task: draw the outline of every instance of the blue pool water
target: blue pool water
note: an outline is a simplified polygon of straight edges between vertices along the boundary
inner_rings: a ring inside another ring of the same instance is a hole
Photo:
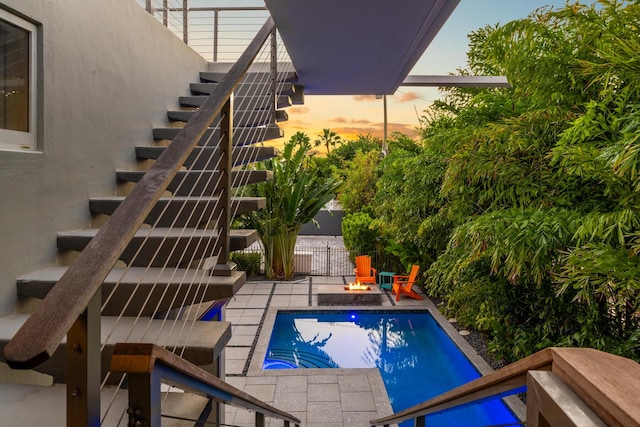
[[[395,413],[479,377],[479,373],[428,312],[278,312],[266,356],[263,365],[263,369],[319,368],[379,368]],[[516,423],[518,421],[500,400],[492,400],[427,417],[427,424],[446,427],[499,425]],[[411,420],[401,425],[414,425]]]

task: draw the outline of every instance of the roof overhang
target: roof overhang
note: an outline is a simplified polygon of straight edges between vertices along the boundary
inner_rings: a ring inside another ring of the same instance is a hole
[[[306,94],[346,95],[367,94],[393,94],[407,76],[458,4],[460,0],[321,0],[264,0],[276,24]]]
[[[408,75],[401,84],[401,86],[424,87],[467,87],[490,88],[496,87],[509,88],[511,86],[505,76],[485,76],[433,75]]]

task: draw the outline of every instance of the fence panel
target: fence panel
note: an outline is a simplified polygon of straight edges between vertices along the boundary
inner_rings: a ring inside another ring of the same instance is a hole
[[[347,248],[327,245],[328,246],[296,246],[294,254],[294,267],[296,275],[327,276],[353,276],[355,267],[350,257],[350,254]],[[380,253],[375,250],[364,253],[372,257],[372,266],[379,271],[403,271],[396,260],[392,257]],[[260,274],[265,275],[264,255],[260,246],[253,246],[242,251],[235,252],[245,254],[258,253],[261,255],[260,268]],[[361,254],[358,250],[356,254]]]

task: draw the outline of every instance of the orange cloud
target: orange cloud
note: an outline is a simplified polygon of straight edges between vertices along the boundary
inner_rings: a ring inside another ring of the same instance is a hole
[[[342,117],[337,117],[330,120],[330,121],[334,123],[338,123],[363,124],[368,124],[372,123],[372,122],[366,119],[349,119]]]
[[[345,139],[349,140],[352,139],[357,139],[358,135],[370,135],[374,137],[382,138],[384,133],[384,127],[383,123],[371,123],[370,126],[364,126],[360,127],[354,126],[346,126],[338,128],[332,128],[332,130]],[[388,123],[387,128],[387,133],[389,137],[392,132],[400,132],[413,138],[417,138],[418,134],[415,126],[398,123]]]
[[[354,101],[375,101],[376,99],[375,95],[356,95],[352,97]]]
[[[289,107],[285,110],[289,113],[292,114],[306,114],[310,112],[311,111],[310,108],[306,107]]]
[[[408,102],[413,101],[420,98],[419,94],[413,91],[408,91],[410,92],[401,92],[394,94],[394,99],[398,102],[402,103],[403,102]]]

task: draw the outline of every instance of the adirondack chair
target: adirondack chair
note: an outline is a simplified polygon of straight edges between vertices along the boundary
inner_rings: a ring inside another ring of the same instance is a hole
[[[371,267],[371,257],[367,255],[364,255],[355,257],[356,266],[354,270],[356,278],[356,283],[369,283],[376,284],[376,276],[377,270]]]
[[[399,301],[401,293],[417,300],[424,299],[412,289],[413,284],[417,281],[417,275],[421,267],[417,265],[413,265],[410,272],[408,276],[404,275],[397,275],[393,276],[392,295],[396,292],[396,301]]]

